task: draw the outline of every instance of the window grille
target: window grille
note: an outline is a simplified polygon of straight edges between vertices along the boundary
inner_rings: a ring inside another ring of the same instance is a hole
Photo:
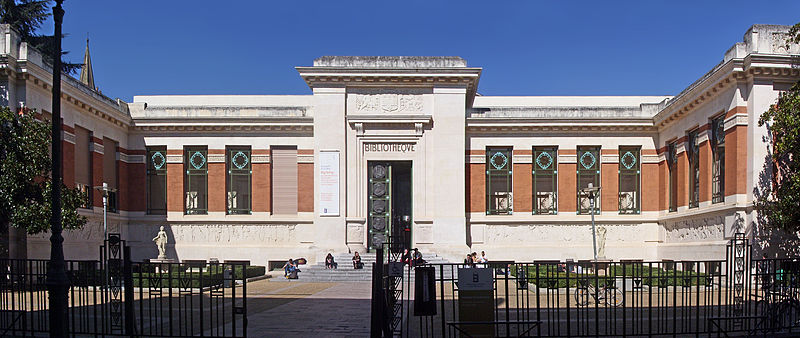
[[[107,208],[108,212],[117,212],[118,180],[118,170],[117,166],[118,152],[118,143],[115,141],[104,137],[103,140],[104,149],[103,160],[103,182],[106,183],[109,189],[113,189],[115,191],[108,191]]]
[[[513,210],[512,205],[513,202],[512,197],[512,147],[493,147],[487,149],[486,155],[487,195],[487,215],[512,214]]]
[[[557,157],[557,147],[533,147],[533,214],[557,214],[557,177],[558,173],[557,168],[558,164]]]
[[[686,146],[689,163],[689,200],[688,204],[689,208],[695,208],[699,206],[699,182],[700,178],[699,161],[698,132],[697,129],[688,133]]]
[[[588,187],[590,182],[595,187],[600,187],[600,147],[578,147],[577,152],[577,198],[578,214],[591,214],[591,202],[588,194],[583,192],[583,189]],[[601,192],[594,194],[594,206],[595,214],[600,214],[601,207],[600,204],[600,198]]]
[[[92,209],[92,160],[93,144],[91,131],[75,125],[75,142],[74,161],[75,183],[76,187],[81,193],[83,197],[83,202],[80,207],[88,209]]]
[[[724,202],[724,198],[725,192],[724,188],[725,164],[725,141],[724,120],[725,116],[724,115],[712,120],[712,148],[713,156],[712,179],[712,203],[719,203]]]
[[[251,166],[251,151],[250,147],[227,147],[226,166],[228,178],[227,181],[227,214],[251,214],[251,177],[252,173]]]
[[[160,147],[147,147],[147,170],[146,174],[147,204],[147,213],[157,215],[165,215],[167,211],[166,206],[167,184],[167,156],[166,147],[162,146]]]
[[[671,142],[673,143],[668,144],[667,155],[666,157],[669,174],[669,183],[668,187],[669,191],[669,211],[673,212],[677,211],[677,201],[678,197],[677,188],[677,153],[676,146],[675,142]]]
[[[185,214],[207,214],[207,194],[208,190],[207,183],[208,176],[207,147],[186,147],[184,153],[184,166],[185,170],[184,181]]]
[[[640,194],[641,189],[640,182],[641,165],[640,160],[640,147],[619,147],[619,214],[640,214],[640,203],[641,199]]]

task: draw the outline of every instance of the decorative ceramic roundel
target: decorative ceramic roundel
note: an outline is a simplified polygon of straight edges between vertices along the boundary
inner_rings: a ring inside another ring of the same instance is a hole
[[[163,167],[166,162],[166,159],[164,155],[160,152],[155,152],[152,156],[151,158],[154,169],[159,170]]]
[[[384,230],[386,226],[386,222],[384,217],[373,217],[372,221],[372,226],[374,230],[382,231]]]
[[[553,159],[551,155],[547,152],[542,152],[538,157],[537,155],[536,161],[537,165],[542,169],[546,170],[547,169],[553,164]]]
[[[249,161],[247,155],[240,151],[233,156],[231,161],[234,166],[239,169],[242,169],[246,167]]]
[[[384,213],[386,209],[386,202],[387,201],[378,199],[372,201],[372,212],[377,213]]]
[[[190,158],[190,162],[192,166],[196,169],[202,169],[206,162],[206,160],[203,154],[198,151],[196,151]]]
[[[384,178],[386,173],[386,169],[385,166],[381,165],[375,165],[373,168],[373,178]]]
[[[373,186],[373,195],[378,196],[384,196],[386,192],[386,185],[383,183],[379,183],[374,183]]]
[[[630,169],[634,167],[636,163],[636,157],[629,151],[623,155],[621,160],[622,164],[626,169]]]
[[[495,169],[500,170],[504,168],[507,164],[508,163],[508,159],[506,155],[501,152],[497,152],[491,156],[490,161],[491,164]]]
[[[596,158],[592,153],[587,151],[582,156],[581,154],[580,161],[582,166],[586,169],[590,169],[594,166],[596,162]]]

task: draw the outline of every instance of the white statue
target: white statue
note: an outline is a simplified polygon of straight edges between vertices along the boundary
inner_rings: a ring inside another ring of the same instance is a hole
[[[157,236],[152,239],[152,240],[157,246],[159,252],[158,259],[162,260],[166,260],[166,247],[168,238],[166,233],[164,230],[164,226],[161,226]]]
[[[597,228],[598,251],[597,255],[599,259],[600,258],[605,258],[605,246],[607,229],[601,226]]]

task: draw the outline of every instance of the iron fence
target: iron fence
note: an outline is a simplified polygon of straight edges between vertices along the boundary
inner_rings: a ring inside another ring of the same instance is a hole
[[[67,261],[66,265],[71,284],[69,291],[69,332],[74,336],[91,335],[173,337],[206,336],[211,337],[245,337],[247,327],[246,308],[246,262],[194,264],[150,262],[130,262],[124,241],[112,241],[101,248],[101,261]],[[49,261],[32,259],[22,260],[0,260],[0,336],[28,336],[41,335],[49,331],[46,273]]]
[[[422,268],[433,269],[433,283],[426,285],[415,268],[405,265],[402,277],[385,276],[387,325],[393,336],[407,337],[508,336],[646,336],[673,335],[756,335],[782,333],[800,333],[800,305],[799,301],[800,263],[798,259],[752,259],[746,239],[739,238],[730,243],[726,260],[688,261],[577,261],[494,262],[467,266],[463,264],[425,264]],[[475,290],[474,282],[486,275],[491,276],[486,291]],[[427,294],[433,301],[428,304],[435,308],[422,311],[416,303]]]

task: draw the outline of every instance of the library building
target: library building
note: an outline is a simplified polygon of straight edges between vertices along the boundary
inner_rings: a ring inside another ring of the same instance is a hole
[[[753,205],[764,175],[771,145],[765,128],[758,125],[759,116],[800,78],[800,69],[792,66],[800,51],[783,43],[789,26],[755,25],[746,30],[742,41],[721,52],[719,62],[679,93],[657,96],[481,96],[480,74],[502,65],[472,65],[460,57],[420,56],[323,56],[313,60],[298,60],[297,74],[311,89],[307,95],[174,95],[134,96],[131,103],[105,96],[94,84],[88,45],[81,77],[62,76],[63,183],[85,191],[85,205],[78,211],[89,219],[83,229],[64,231],[66,259],[97,259],[104,234],[102,193],[94,187],[109,186],[107,228],[128,242],[135,260],[156,258],[158,251],[152,240],[162,226],[167,234],[166,256],[178,260],[248,260],[260,266],[302,256],[316,263],[328,254],[369,253],[385,242],[460,263],[466,253],[485,251],[490,259],[525,261],[556,259],[592,259],[594,219],[598,256],[606,260],[724,259],[726,243],[739,231],[758,243],[764,240]],[[6,24],[0,27],[0,103],[14,108],[27,107],[49,115],[52,83],[51,67]],[[49,258],[49,234],[28,235],[12,231],[12,257]]]

